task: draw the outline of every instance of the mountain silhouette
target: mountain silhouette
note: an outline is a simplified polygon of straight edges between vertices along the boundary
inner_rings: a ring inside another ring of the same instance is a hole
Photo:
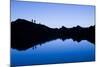
[[[13,48],[19,50],[25,50],[32,47],[35,47],[36,45],[45,43],[45,42],[53,40],[58,39],[58,38],[63,40],[71,38],[74,40],[78,41],[79,42],[82,40],[88,40],[90,42],[95,44],[95,26],[92,26],[85,28],[78,26],[71,28],[67,28],[63,26],[60,28],[49,28],[49,27],[42,24],[38,24],[33,22],[34,21],[28,21],[24,19],[18,19],[16,20],[11,22],[11,48]]]

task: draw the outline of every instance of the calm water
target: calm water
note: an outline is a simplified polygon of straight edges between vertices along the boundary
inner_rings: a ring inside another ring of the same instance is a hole
[[[63,41],[59,39],[51,41],[45,43],[41,45],[37,45],[35,49],[34,47],[28,49],[24,51],[19,51],[15,49],[11,49],[11,64],[14,65],[18,66],[21,65],[31,65],[44,64],[59,63],[63,63],[68,62],[66,63],[73,62],[79,62],[90,61],[94,61],[95,59],[95,45],[91,43],[86,40],[82,40],[81,42],[74,41],[71,39],[67,39],[64,41]]]

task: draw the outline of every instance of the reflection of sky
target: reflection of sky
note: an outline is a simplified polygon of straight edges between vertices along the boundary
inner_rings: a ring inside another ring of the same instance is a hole
[[[95,45],[91,43],[86,40],[82,40],[82,41],[78,43],[77,41],[73,41],[72,39],[68,39],[64,41],[63,41],[59,39],[56,40],[48,42],[45,43],[40,46],[39,44],[36,49],[33,49],[33,47],[25,51],[17,51],[16,49],[12,49],[11,52],[11,64],[20,65],[24,65],[37,64],[41,64],[56,63],[73,62],[88,61],[94,61],[95,59]]]
[[[92,25],[94,25],[95,18],[94,20],[95,14],[94,16],[95,10],[95,6],[87,6],[83,5],[85,6],[79,5],[73,5],[57,4],[52,4],[44,3],[28,2],[20,2],[12,1],[13,4],[11,4],[11,20],[14,20],[18,18],[22,18],[24,19],[31,20],[32,18],[37,20],[39,24],[40,23],[44,24],[50,27],[61,27],[63,25],[67,27],[70,27],[78,25],[86,27]]]

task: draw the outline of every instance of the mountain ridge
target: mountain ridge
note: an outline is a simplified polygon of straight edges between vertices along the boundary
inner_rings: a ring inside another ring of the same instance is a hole
[[[60,28],[49,28],[49,27],[42,24],[38,24],[33,22],[34,21],[29,21],[22,19],[17,19],[16,21],[12,21],[11,24],[11,47],[14,48],[18,49],[22,49],[26,48],[25,49],[31,46],[34,46],[40,43],[42,44],[43,43],[47,41],[48,41],[60,38],[60,39],[64,40],[68,38],[73,38],[71,39],[79,41],[83,40],[87,40],[92,43],[95,43],[95,26],[96,25],[85,28],[78,26],[70,28],[65,28],[67,27],[63,26]],[[34,45],[31,44],[34,43]]]

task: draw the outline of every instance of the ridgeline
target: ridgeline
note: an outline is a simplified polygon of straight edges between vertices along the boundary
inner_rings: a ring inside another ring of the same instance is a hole
[[[31,47],[33,47],[39,44],[42,44],[48,41],[54,40],[59,38],[60,39],[64,40],[67,39],[72,38],[72,39],[77,41],[80,42],[82,40],[88,40],[90,42],[95,44],[95,26],[92,26],[85,28],[78,26],[71,28],[67,28],[63,26],[60,28],[50,28],[42,24],[33,23],[32,21],[28,21],[23,19],[17,19],[16,21],[12,21],[11,24],[11,48],[17,49],[20,50],[25,50]]]

